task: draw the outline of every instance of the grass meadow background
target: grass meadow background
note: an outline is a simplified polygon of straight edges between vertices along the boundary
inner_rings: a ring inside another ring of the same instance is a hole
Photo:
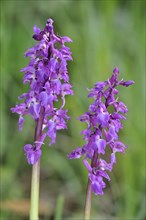
[[[28,59],[24,58],[24,53],[28,48],[33,46],[35,42],[32,38],[34,24],[41,28],[43,28],[49,16],[54,19],[55,32],[62,36],[65,35],[70,36],[74,41],[69,45],[73,54],[73,62],[69,62],[69,72],[75,95],[72,97],[67,97],[66,106],[69,110],[69,115],[72,117],[68,124],[68,130],[58,132],[56,144],[48,148],[49,140],[47,138],[43,151],[41,162],[40,201],[40,220],[75,219],[73,220],[83,219],[83,212],[87,180],[87,172],[81,160],[67,160],[66,155],[75,148],[84,144],[83,138],[79,133],[85,128],[85,124],[78,121],[77,118],[86,111],[91,100],[87,100],[87,92],[86,88],[90,88],[98,81],[106,80],[111,74],[114,67],[118,66],[120,70],[120,78],[127,80],[134,80],[135,84],[128,88],[120,88],[119,98],[125,102],[129,109],[127,120],[124,123],[124,128],[120,134],[120,140],[129,146],[125,155],[118,154],[117,163],[110,174],[111,180],[107,185],[104,196],[93,196],[92,203],[92,211],[91,215],[93,219],[115,219],[128,220],[130,219],[145,220],[145,147],[144,143],[145,111],[144,99],[145,93],[145,80],[144,76],[145,68],[145,8],[145,1],[141,0],[95,0],[81,1],[71,0],[25,1],[3,0],[1,3],[1,172],[1,220],[28,220],[31,173],[31,166],[27,164],[23,149],[24,144],[32,142],[34,133],[34,122],[30,117],[26,117],[23,131],[19,133],[17,123],[18,115],[10,113],[10,108],[16,104],[18,96],[27,90],[29,86],[21,84],[23,75],[19,70],[28,64]]]

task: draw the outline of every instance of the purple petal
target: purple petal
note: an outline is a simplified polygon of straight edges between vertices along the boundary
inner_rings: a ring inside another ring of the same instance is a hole
[[[121,121],[118,119],[114,120],[116,119],[112,120],[111,119],[113,126],[114,124],[115,130],[115,132],[118,133],[120,129],[124,128],[123,127]]]
[[[83,162],[89,173],[93,172],[92,171],[92,168],[87,159],[85,158],[83,161]]]
[[[29,164],[33,165],[38,161],[41,156],[42,153],[41,150],[37,150],[35,151],[27,152],[27,156],[26,154],[27,158],[27,160]]]
[[[68,153],[68,158],[71,159],[76,159],[81,157],[84,153],[83,149],[81,148],[77,148],[74,150],[69,154]]]
[[[23,126],[24,120],[23,116],[21,115],[20,114],[18,123],[19,127],[19,131],[21,131]]]
[[[33,48],[29,48],[25,53],[26,58],[27,57],[31,57],[35,54],[36,50],[36,48],[35,47],[31,47]]]
[[[115,111],[112,115],[112,118],[114,119],[118,119],[127,120],[125,119],[127,118],[122,115],[116,112]]]
[[[77,119],[80,120],[82,122],[88,122],[89,120],[89,115],[90,114],[86,113],[82,115]]]
[[[29,65],[21,69],[21,72],[27,72],[31,74],[35,71],[35,68],[32,66]]]
[[[33,146],[31,144],[27,144],[24,146],[24,150],[27,154],[27,152],[32,151]]]
[[[110,177],[109,176],[106,172],[102,170],[98,170],[96,175],[99,175],[107,179],[109,180],[107,181],[110,181]]]
[[[73,95],[73,91],[71,90],[72,86],[70,84],[66,83],[62,85],[62,91],[63,95]]]
[[[33,37],[36,41],[41,41],[43,38],[44,32],[41,31],[39,34],[34,34]]]
[[[101,177],[97,177],[93,174],[90,174],[88,175],[90,180],[92,184],[92,189],[96,196],[97,195],[103,195],[104,194],[102,189],[106,187],[104,186],[106,186]]]
[[[41,105],[45,107],[45,106],[49,105],[48,104],[52,106],[52,103],[54,99],[55,101],[55,96],[54,96],[50,93],[49,95],[47,92],[43,91],[44,92],[41,92],[39,96],[39,100],[41,101]]]
[[[48,145],[54,144],[56,140],[56,126],[55,122],[51,119],[50,121],[49,119],[48,125],[48,129],[47,134],[51,139],[51,143]]]
[[[41,32],[40,28],[38,28],[35,24],[33,30],[35,34],[39,34]]]
[[[118,140],[118,136],[115,130],[115,127],[114,126],[110,126],[109,130],[108,131],[107,133],[105,129],[104,132],[106,139],[107,142],[110,142],[114,140]]]
[[[25,98],[29,95],[27,93],[23,93],[22,95],[17,98],[20,100]]]
[[[109,117],[110,119],[109,113],[103,113],[105,112],[101,113],[98,114],[96,119],[99,124],[103,127],[107,127],[108,125]]]
[[[30,144],[26,144],[24,147],[24,151],[25,151],[28,163],[33,165],[38,161],[41,156],[41,150],[40,149],[36,150],[34,150],[33,146]]]
[[[105,160],[101,159],[99,161],[99,166],[101,170],[107,170],[111,171],[112,169],[112,168],[111,164],[107,163]]]
[[[117,67],[115,67],[113,71],[114,74],[119,74],[119,68]]]
[[[116,152],[120,152],[124,154],[125,153],[125,149],[128,148],[121,142],[115,142],[114,149]]]
[[[95,84],[95,90],[99,91],[98,92],[102,90],[103,90],[103,87],[104,89],[107,85],[107,82],[106,81],[104,82],[99,82]]]
[[[122,102],[121,102],[114,104],[114,106],[117,112],[121,112],[125,114],[127,113],[128,109],[126,105]]]
[[[115,153],[112,153],[110,157],[110,162],[112,165],[116,163],[116,158]]]
[[[97,139],[99,140],[95,141],[94,146],[95,151],[97,149],[98,150],[98,154],[102,153],[100,154],[105,154],[106,141],[103,139]]]
[[[53,82],[53,88],[57,95],[60,94],[62,88],[61,81],[59,79],[55,79]]]
[[[123,81],[119,84],[127,87],[129,86],[135,83],[136,82],[130,80],[128,81]]]
[[[17,105],[13,108],[11,108],[11,110],[13,113],[17,113],[21,115],[24,115],[26,111],[26,107],[25,103],[21,103],[23,104]]]
[[[72,42],[72,39],[66,36],[62,36],[64,37],[61,37],[62,42]]]
[[[39,118],[40,108],[40,104],[38,103],[34,103],[33,107],[35,115],[36,115],[36,119]]]
[[[68,120],[71,118],[67,115],[68,110],[67,110],[60,109],[56,111],[56,114],[58,117],[62,117]]]
[[[61,117],[57,117],[56,120],[57,121],[56,124],[56,130],[66,129],[67,128],[66,123],[66,121]]]
[[[87,129],[86,129],[79,133],[83,135],[84,135],[84,140],[87,141],[88,141],[89,138],[92,132],[89,128]]]

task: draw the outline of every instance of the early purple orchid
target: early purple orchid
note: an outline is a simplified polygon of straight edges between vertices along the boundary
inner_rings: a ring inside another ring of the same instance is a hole
[[[35,164],[41,156],[41,147],[47,134],[51,139],[50,145],[55,143],[56,139],[56,131],[67,128],[66,124],[69,119],[69,116],[67,116],[67,110],[64,110],[63,108],[65,104],[65,95],[73,95],[72,87],[69,82],[69,77],[67,67],[67,61],[72,59],[70,49],[69,47],[65,46],[65,42],[73,42],[70,38],[66,36],[62,37],[54,34],[53,21],[52,19],[48,19],[45,27],[42,31],[38,27],[34,26],[34,33],[33,38],[40,43],[35,45],[31,48],[26,51],[25,56],[30,58],[29,65],[20,71],[24,72],[23,84],[30,83],[30,88],[28,92],[23,94],[19,97],[20,100],[24,99],[24,102],[15,106],[11,111],[20,115],[18,123],[19,125],[19,130],[21,130],[24,122],[24,115],[30,114],[32,118],[36,121],[38,133],[36,130],[36,138],[33,145],[27,144],[23,147],[26,154],[28,163],[31,164]],[[60,100],[58,99],[62,99],[62,103],[59,108],[56,108],[54,104]]]
[[[121,142],[119,140],[118,134],[122,126],[121,120],[126,120],[125,114],[127,113],[128,109],[123,102],[119,101],[115,96],[118,95],[118,90],[115,88],[120,85],[128,87],[134,83],[133,81],[128,81],[118,80],[119,68],[114,68],[111,78],[103,82],[99,82],[95,84],[93,89],[89,89],[89,93],[88,97],[94,98],[94,102],[89,107],[89,109],[86,113],[79,117],[79,121],[87,123],[87,128],[81,132],[84,136],[86,143],[82,148],[78,148],[72,151],[68,156],[69,159],[75,159],[85,155],[83,162],[86,167],[88,171],[88,177],[91,183],[92,187],[92,191],[97,195],[103,195],[103,189],[106,185],[103,179],[104,177],[109,181],[110,179],[106,171],[112,171],[113,164],[117,163],[116,162],[116,153],[118,152],[125,153],[126,146]],[[100,157],[106,153],[106,148],[110,148],[111,152],[109,163]],[[88,161],[88,160],[91,160],[91,166]]]

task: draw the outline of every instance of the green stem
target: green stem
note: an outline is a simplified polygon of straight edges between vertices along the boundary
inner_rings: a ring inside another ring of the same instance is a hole
[[[40,219],[38,217],[39,209],[38,211],[39,203],[39,184],[40,168],[40,161],[37,162],[37,163],[33,165],[32,170],[32,174],[31,189],[31,197],[30,212],[30,220],[36,220]]]
[[[39,189],[40,171],[40,160],[38,160],[37,163],[34,164],[32,168],[32,174],[31,189],[31,193],[30,210],[30,220],[38,220],[39,218]],[[34,139],[34,141],[40,141],[40,140],[42,133],[42,128],[44,117],[44,111],[45,111],[44,107],[41,107],[40,114],[40,116],[38,120],[37,118],[36,125]]]
[[[92,193],[92,185],[90,180],[88,177],[88,182],[86,196],[85,202],[84,215],[84,219],[86,220],[90,220],[91,205]],[[91,164],[92,169],[94,167],[96,167],[98,157],[98,153],[96,152],[94,152],[94,154]]]
[[[85,214],[84,212],[85,218],[83,219],[87,220],[90,220],[90,215],[91,205],[92,191],[92,187],[90,179],[88,177],[88,182],[86,195],[85,206]]]

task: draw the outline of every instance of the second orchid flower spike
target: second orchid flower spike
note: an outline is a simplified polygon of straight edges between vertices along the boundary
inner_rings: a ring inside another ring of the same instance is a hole
[[[135,82],[131,81],[118,80],[119,70],[117,67],[113,70],[112,76],[107,80],[103,82],[97,82],[92,89],[89,89],[89,93],[88,97],[94,99],[94,102],[89,106],[89,110],[78,118],[82,122],[87,122],[87,128],[80,133],[84,135],[85,144],[82,148],[78,148],[72,151],[68,156],[69,159],[75,159],[84,156],[83,162],[86,167],[88,171],[88,176],[92,187],[92,191],[97,195],[104,195],[103,190],[106,186],[104,179],[110,180],[110,178],[106,171],[112,171],[113,166],[116,162],[116,153],[118,152],[125,153],[125,149],[128,148],[123,143],[119,141],[119,131],[123,128],[122,124],[122,120],[126,120],[126,114],[128,110],[127,106],[121,101],[117,97],[118,93],[117,86],[123,86],[128,87]],[[106,149],[109,148],[111,153],[108,161],[107,161],[101,157],[106,154]],[[91,163],[88,162],[91,161]]]

